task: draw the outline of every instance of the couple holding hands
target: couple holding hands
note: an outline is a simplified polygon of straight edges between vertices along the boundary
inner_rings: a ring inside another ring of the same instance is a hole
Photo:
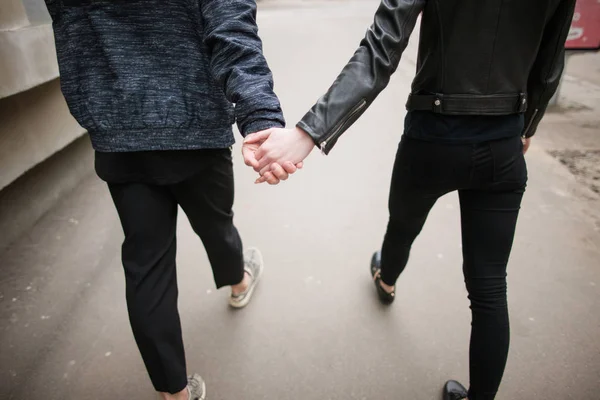
[[[234,142],[231,125],[235,121],[245,139],[242,150],[245,162],[260,174],[256,182],[279,183],[301,168],[306,157],[316,146],[327,155],[343,133],[363,114],[389,82],[421,14],[420,39],[416,74],[408,100],[398,98],[398,109],[408,109],[391,179],[388,226],[381,248],[372,255],[370,269],[379,299],[387,305],[394,301],[396,282],[407,264],[411,247],[439,196],[458,190],[460,200],[465,282],[471,304],[470,388],[448,380],[442,394],[444,400],[490,400],[496,398],[507,360],[510,333],[506,291],[506,270],[528,174],[524,155],[560,79],[564,64],[564,48],[576,0],[382,0],[372,23],[360,45],[331,87],[292,129],[287,129],[258,34],[255,0],[45,0],[53,22],[62,89],[73,117],[88,131],[96,154],[96,174],[107,183],[126,235],[122,249],[128,310],[133,333],[154,387],[163,399],[206,399],[206,385],[198,374],[188,376],[177,304],[176,253],[176,224],[178,207],[182,208],[206,248],[217,287],[231,286],[230,306],[246,307],[263,272],[263,259],[258,249],[243,250],[241,238],[233,223],[233,173],[230,147]]]

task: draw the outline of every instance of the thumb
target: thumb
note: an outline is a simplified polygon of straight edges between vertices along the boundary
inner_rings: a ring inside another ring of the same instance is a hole
[[[246,137],[244,141],[245,144],[253,144],[261,142],[267,139],[270,135],[272,133],[272,129],[268,129],[263,131],[262,131],[251,134],[247,136]]]
[[[247,166],[256,167],[258,166],[258,161],[257,161],[255,156],[254,151],[246,146],[242,146],[242,153],[244,160],[244,162]]]
[[[254,155],[255,159],[259,162],[267,153],[266,144],[263,143],[256,151]]]

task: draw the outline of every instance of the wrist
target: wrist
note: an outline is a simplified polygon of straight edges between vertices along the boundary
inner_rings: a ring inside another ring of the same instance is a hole
[[[309,142],[313,144],[313,146],[316,146],[310,134],[301,128],[297,126],[294,129],[295,133],[303,139],[304,141]]]
[[[242,136],[246,137],[251,134],[274,128],[284,128],[285,126],[281,121],[269,119],[258,119],[251,122],[244,126],[242,132]]]

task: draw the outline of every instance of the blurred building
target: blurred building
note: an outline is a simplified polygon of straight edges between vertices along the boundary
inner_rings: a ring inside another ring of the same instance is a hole
[[[83,130],[71,116],[61,93],[51,22],[43,0],[0,0],[0,249],[25,231],[62,197],[64,193],[71,190],[91,168],[92,153]]]

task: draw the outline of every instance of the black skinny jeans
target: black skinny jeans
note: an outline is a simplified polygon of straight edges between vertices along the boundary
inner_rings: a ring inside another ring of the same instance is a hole
[[[176,267],[176,229],[178,206],[185,212],[193,228],[203,242],[210,261],[217,288],[241,283],[244,275],[244,267],[242,243],[238,232],[233,223],[234,182],[231,155],[228,149],[199,161],[203,164],[198,174],[179,183],[168,185],[155,185],[140,183],[108,184],[124,230],[125,238],[122,248],[122,257],[126,281],[126,296],[130,321],[134,336],[155,389],[161,392],[177,393],[187,386],[186,364],[180,319],[177,306],[178,294]]]
[[[519,136],[486,143],[453,145],[424,141],[403,137],[398,150],[393,173],[389,203],[390,218],[382,249],[382,280],[389,285],[394,285],[407,264],[411,247],[415,239],[420,232],[432,207],[441,196],[458,189],[460,201],[463,250],[463,270],[472,310],[472,329],[470,347],[470,379],[469,400],[489,400],[494,399],[503,376],[509,348],[509,321],[506,291],[506,269],[513,241],[519,211],[527,180],[527,171],[521,140]]]

